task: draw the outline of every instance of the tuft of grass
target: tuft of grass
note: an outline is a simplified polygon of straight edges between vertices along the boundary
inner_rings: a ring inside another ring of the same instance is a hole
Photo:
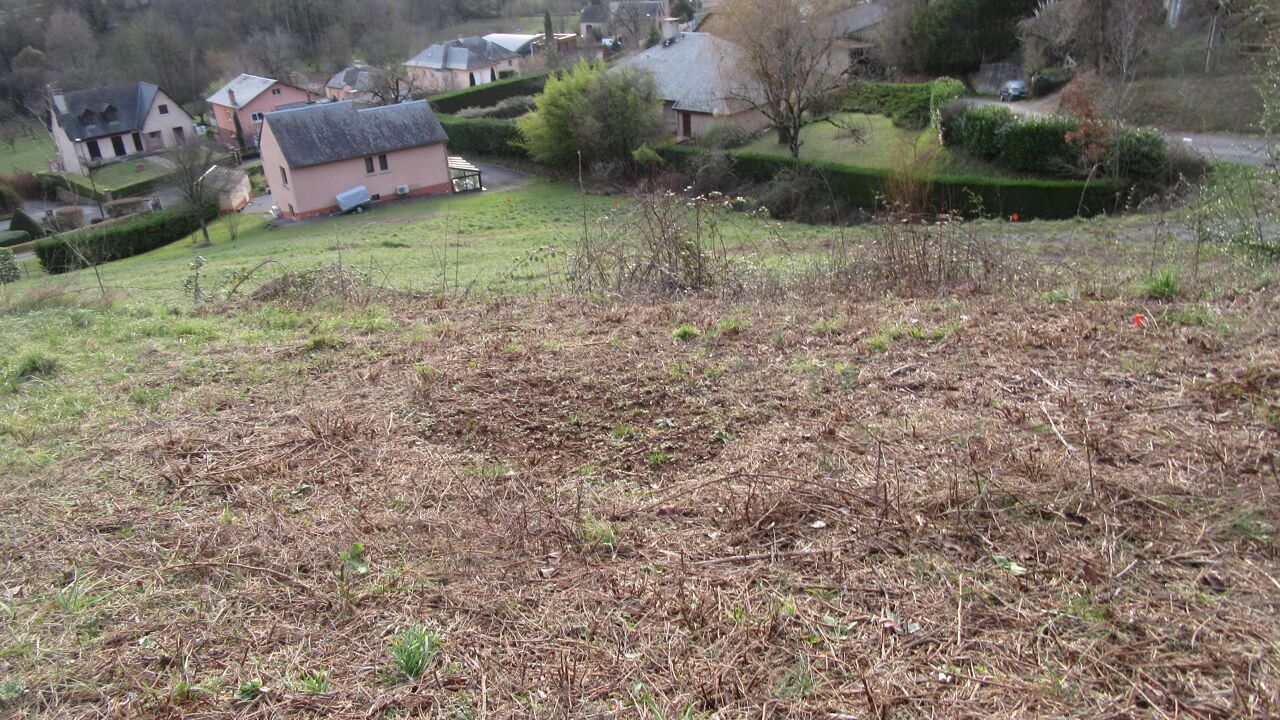
[[[625,441],[633,439],[637,436],[637,431],[633,426],[626,424],[621,424],[613,428],[611,432],[613,439],[620,441]]]
[[[303,671],[299,674],[297,684],[304,692],[311,693],[323,693],[328,692],[331,686],[330,679],[330,671],[325,669],[312,669]]]
[[[812,333],[819,336],[834,335],[842,333],[847,326],[847,322],[844,318],[832,317],[818,320],[812,324],[811,329]]]
[[[1261,542],[1269,542],[1274,535],[1275,527],[1269,523],[1258,518],[1257,510],[1250,510],[1243,513],[1234,520],[1232,527],[1235,532],[1245,538]]]
[[[1146,278],[1143,283],[1146,296],[1151,299],[1158,300],[1172,300],[1177,298],[1181,293],[1180,276],[1172,270],[1165,270],[1160,273]]]
[[[21,356],[7,378],[0,382],[0,387],[8,386],[9,390],[14,390],[19,384],[35,380],[45,379],[55,375],[61,370],[61,363],[57,358],[37,352],[29,352]]]
[[[650,468],[657,470],[664,466],[672,460],[672,455],[666,452],[660,451],[656,451],[647,455],[647,462]]]
[[[88,609],[107,596],[93,593],[98,584],[76,574],[70,583],[55,592],[54,597],[60,609],[67,613],[74,614]]]
[[[242,702],[253,703],[263,699],[266,693],[266,690],[261,679],[255,678],[241,682],[236,692],[236,698]]]
[[[403,678],[411,680],[420,677],[426,669],[433,664],[443,643],[443,638],[440,634],[426,629],[422,624],[418,623],[406,628],[392,642],[390,650],[396,669]]]
[[[740,334],[747,329],[748,323],[737,316],[728,316],[717,321],[712,328],[712,334],[719,336],[735,336]]]
[[[674,330],[672,334],[675,339],[682,341],[689,341],[695,339],[702,334],[699,329],[691,325],[686,324],[678,327]]]
[[[306,351],[311,352],[340,349],[342,346],[342,341],[328,334],[317,334],[311,336],[308,340],[305,346]]]
[[[589,547],[599,547],[616,548],[618,544],[618,532],[615,526],[609,521],[595,518],[587,518],[581,524],[578,529],[579,538]]]

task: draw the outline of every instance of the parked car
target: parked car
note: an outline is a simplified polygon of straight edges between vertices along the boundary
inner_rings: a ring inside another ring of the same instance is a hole
[[[1022,80],[1012,80],[1004,83],[1000,91],[1000,100],[1004,102],[1008,102],[1016,100],[1025,100],[1028,96],[1028,87],[1026,82]]]

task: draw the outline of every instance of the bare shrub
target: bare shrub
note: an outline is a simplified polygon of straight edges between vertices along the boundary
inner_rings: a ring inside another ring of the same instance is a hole
[[[884,197],[887,205],[909,213],[922,213],[932,206],[931,199],[934,167],[942,147],[932,142],[922,144],[912,139],[898,143],[896,162],[884,179]]]
[[[750,220],[764,217],[764,211],[742,198],[731,199],[718,193],[688,199],[670,191],[635,193],[634,210],[624,216],[602,218],[594,228],[584,224],[583,232],[568,259],[565,279],[576,292],[671,296],[716,288],[742,287],[747,262],[741,252],[730,256],[725,237],[726,214]]]
[[[877,220],[877,230],[870,239],[857,246],[834,242],[822,271],[831,288],[843,291],[864,291],[874,295],[889,293],[911,296],[944,294],[958,291],[985,292],[1009,285],[1020,275],[1018,264],[1000,244],[979,234],[977,226],[953,216],[946,216],[929,223],[901,213],[890,213]]]
[[[54,211],[54,222],[56,229],[60,232],[64,232],[77,229],[86,226],[85,213],[83,209],[77,206],[60,207]]]
[[[376,284],[370,272],[362,271],[341,263],[337,262],[299,271],[285,269],[278,275],[255,289],[249,296],[255,302],[276,302],[305,306],[333,300],[356,305],[366,305],[387,295],[391,292]],[[238,288],[252,276],[254,272],[269,263],[264,263],[236,278],[228,297],[234,296]]]

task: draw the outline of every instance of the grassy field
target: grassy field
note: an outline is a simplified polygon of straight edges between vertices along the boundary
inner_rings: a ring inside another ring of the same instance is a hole
[[[55,157],[52,141],[46,132],[34,126],[28,133],[19,135],[12,148],[6,143],[0,143],[0,173],[49,171],[49,161]]]
[[[149,254],[104,265],[100,270],[105,282],[132,294],[173,302],[181,300],[183,282],[190,274],[189,266],[198,254],[208,263],[201,271],[213,288],[226,284],[232,276],[272,259],[294,269],[341,261],[372,273],[382,285],[409,291],[430,291],[459,284],[487,293],[546,289],[566,245],[582,233],[583,199],[574,187],[561,183],[532,179],[528,184],[509,190],[482,194],[395,203],[366,213],[278,227],[259,216],[238,216],[238,237],[229,239],[231,221],[225,218],[211,228],[213,246],[196,248],[193,241],[179,242]],[[761,222],[725,223],[726,240],[735,244],[765,237],[772,229]],[[626,199],[589,195],[586,199],[588,219],[593,228],[624,204]],[[787,235],[803,243],[828,236],[829,230],[786,223]],[[44,281],[37,262],[31,258],[22,264],[32,278],[8,289],[11,294]],[[92,272],[82,271],[60,277],[58,281],[78,287],[97,281]]]
[[[1131,90],[1132,99],[1125,113],[1125,119],[1133,124],[1157,127],[1162,129],[1198,132],[1226,132],[1256,135],[1259,131],[1257,123],[1262,111],[1262,100],[1255,88],[1256,78],[1252,76],[1203,77],[1198,75],[1179,78],[1146,79],[1135,82]]]
[[[164,164],[151,157],[134,160],[108,164],[92,171],[94,181],[100,190],[111,190],[131,184],[164,176],[172,172],[172,167]],[[138,170],[138,165],[143,165],[142,169]]]
[[[1280,326],[1273,264],[1181,240],[1176,213],[1073,222],[859,227],[842,247],[834,231],[784,224],[742,225],[742,242],[793,246],[807,270],[796,284],[763,284],[674,299],[583,297],[556,292],[552,264],[520,262],[546,246],[568,247],[584,208],[572,186],[536,180],[507,191],[390,206],[365,215],[272,229],[246,217],[234,242],[221,222],[211,249],[181,244],[100,268],[111,291],[102,298],[91,273],[25,280],[0,290],[0,716],[81,718],[115,706],[133,717],[605,717],[668,718],[811,717],[1060,718],[1273,717],[1280,704],[1276,433],[1280,433]],[[372,270],[373,286],[438,290],[441,265],[474,293],[292,295],[196,304],[181,289],[197,252],[212,286],[270,257],[296,267],[337,261]],[[981,264],[983,272],[930,285],[933,264],[913,265],[903,251],[941,246]],[[632,209],[625,198],[588,197],[587,216],[617,223]],[[922,285],[890,285],[891,276],[913,266]]]
[[[861,141],[856,141],[845,131],[830,123],[820,122],[808,125],[802,131],[801,158],[823,160],[861,167],[883,169],[899,167],[904,160],[931,158],[935,174],[1000,176],[1002,171],[989,164],[972,159],[962,153],[942,146],[932,132],[907,130],[896,127],[885,116],[854,113],[845,113],[838,116],[842,121],[850,121],[865,130]],[[742,149],[746,151],[782,155],[789,153],[786,145],[778,145],[774,133],[766,133]]]

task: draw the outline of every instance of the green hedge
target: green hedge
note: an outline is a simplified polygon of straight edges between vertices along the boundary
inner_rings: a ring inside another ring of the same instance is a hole
[[[99,188],[95,191],[88,178],[77,175],[54,173],[37,173],[43,184],[63,189],[82,197],[97,201],[103,201],[140,195],[165,184],[171,179],[167,175],[143,179],[138,181],[114,188]]]
[[[519,76],[505,80],[500,80],[472,87],[445,92],[429,98],[430,105],[437,114],[453,114],[467,107],[490,107],[508,98],[525,95],[536,95],[543,90],[549,73],[542,73]]]
[[[85,257],[96,263],[101,263],[133,256],[164,246],[187,236],[199,228],[199,220],[193,214],[167,209],[104,226],[91,226],[35,242],[34,250],[42,266],[50,275],[77,269],[83,265],[73,247],[78,248]],[[207,211],[207,220],[217,216],[217,206],[211,206]]]
[[[1103,181],[1093,182],[953,176],[940,176],[932,179],[932,191],[936,209],[971,215],[1006,216],[1016,214],[1025,219],[1061,219],[1109,211],[1115,208],[1120,188],[1114,183]],[[863,209],[874,210],[880,206],[887,172],[820,161],[798,161],[774,155],[731,152],[736,174],[743,179],[755,182],[768,182],[784,170],[799,163],[821,171],[832,192],[838,198]],[[698,156],[709,151],[689,146],[668,146],[659,150],[668,164],[682,168],[691,167]]]
[[[1066,136],[1071,133],[1079,131],[1079,122],[1070,118],[1059,116],[1029,116],[1005,125],[1000,135],[999,163],[1012,171],[1052,176],[1069,176],[1078,171],[1081,152],[1079,147]]]
[[[29,233],[21,230],[9,230],[7,231],[0,231],[0,248],[6,248],[25,243],[30,241],[31,237]]]
[[[1015,118],[1011,110],[1001,105],[988,105],[970,109],[956,121],[957,128],[954,134],[944,133],[945,137],[956,139],[972,157],[989,161],[999,156],[1001,150],[1003,133],[1006,127],[1014,122]]]
[[[966,93],[966,87],[961,81],[947,77],[940,77],[930,83],[929,115],[931,128],[936,132],[941,133],[942,109],[947,103],[960,98]]]
[[[31,237],[37,239],[44,237],[46,233],[42,224],[37,221],[28,214],[23,209],[19,209],[14,212],[8,229],[13,230],[25,231]]]
[[[517,144],[522,138],[515,121],[484,118],[464,118],[448,115],[437,115],[448,136],[448,147],[451,152],[471,152],[486,155],[528,158],[527,150]]]
[[[895,126],[921,130],[928,125],[930,118],[930,105],[933,88],[932,83],[858,83],[851,87],[841,105],[841,109],[851,112],[883,115],[891,119]]]

